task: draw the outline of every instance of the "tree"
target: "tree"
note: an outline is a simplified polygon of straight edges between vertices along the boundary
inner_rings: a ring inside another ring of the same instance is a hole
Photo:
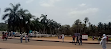
[[[108,34],[111,34],[110,31],[111,33],[111,22],[109,22],[108,25]]]
[[[4,12],[8,12],[5,14],[4,15],[2,19],[5,20],[8,16],[8,21],[7,19],[8,23],[8,27],[10,30],[12,26],[14,32],[15,30],[15,28],[18,22],[17,22],[19,18],[18,17],[17,12],[20,6],[20,4],[13,5],[12,3],[9,4],[13,7],[11,8],[6,8]]]
[[[26,26],[26,23],[28,20],[27,21],[28,17],[27,19],[28,15],[27,14],[28,10],[26,10],[20,9],[18,12],[19,18],[18,22],[20,22],[18,24],[20,31],[21,34],[22,29],[25,28],[24,26]],[[29,17],[29,19],[30,19],[30,18]],[[25,30],[26,29],[24,29],[24,30]]]
[[[79,33],[81,31],[81,27],[80,27],[82,22],[78,19],[75,21],[76,29],[76,33]]]
[[[34,16],[30,13],[27,13],[25,17],[25,25],[24,23],[25,26],[24,27],[27,33],[28,33],[31,28],[31,18],[36,17]]]
[[[85,23],[84,28],[84,34],[86,31],[86,24],[89,20],[88,17],[85,17],[84,22]]]
[[[84,20],[85,24],[89,21],[88,17],[84,17],[86,18]]]
[[[41,18],[40,16],[41,19],[42,17],[41,22],[43,25],[44,26],[43,33],[45,33],[47,24],[47,15],[41,14]]]

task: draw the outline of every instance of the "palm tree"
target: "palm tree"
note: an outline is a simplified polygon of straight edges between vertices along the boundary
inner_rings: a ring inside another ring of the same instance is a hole
[[[42,17],[41,22],[44,26],[43,33],[45,33],[47,24],[47,15],[41,14],[41,18],[40,16],[41,19]]]
[[[105,23],[104,23],[104,28],[105,32],[107,28],[107,24]]]
[[[25,22],[24,27],[27,32],[28,33],[31,27],[31,18],[36,17],[34,16],[30,13],[27,13],[25,17]]]
[[[27,10],[20,9],[18,12],[19,17],[19,21],[20,23],[18,25],[20,30],[20,34],[22,30],[24,28],[24,30],[26,29],[23,27],[27,26],[26,25],[26,22],[28,22],[28,20],[26,20],[31,18],[27,18],[28,16],[27,12],[29,11]]]
[[[13,7],[11,8],[6,8],[4,12],[7,12],[3,17],[2,19],[5,20],[8,16],[8,21],[7,19],[8,23],[8,28],[11,28],[12,26],[14,32],[16,30],[14,29],[16,26],[18,22],[17,22],[19,18],[18,17],[17,12],[20,6],[20,4],[13,5],[12,3],[9,4]]]
[[[85,17],[84,22],[85,23],[84,28],[84,34],[86,31],[86,24],[89,20],[88,17]]]
[[[111,34],[110,31],[111,33],[111,22],[109,22],[108,25],[108,32],[109,30],[108,34]]]
[[[85,24],[89,21],[88,17],[84,17],[86,18],[84,20]]]
[[[104,28],[103,23],[99,22],[98,25],[98,29],[100,34],[102,34],[103,28]]]

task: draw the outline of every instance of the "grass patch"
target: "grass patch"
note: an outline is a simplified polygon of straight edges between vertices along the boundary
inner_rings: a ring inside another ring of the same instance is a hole
[[[92,36],[89,36],[89,38],[92,38]]]

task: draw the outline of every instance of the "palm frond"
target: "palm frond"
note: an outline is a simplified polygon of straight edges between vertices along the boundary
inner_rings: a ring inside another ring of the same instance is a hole
[[[5,20],[6,18],[9,14],[5,14],[5,16],[4,14],[2,19]]]
[[[15,7],[11,2],[10,4],[14,9]]]
[[[18,9],[20,6],[20,4],[16,4],[15,8],[14,6],[14,11],[18,10]]]
[[[12,12],[14,11],[10,8],[6,8],[4,12],[8,12],[8,11]]]
[[[30,12],[28,10],[24,10],[24,12]]]

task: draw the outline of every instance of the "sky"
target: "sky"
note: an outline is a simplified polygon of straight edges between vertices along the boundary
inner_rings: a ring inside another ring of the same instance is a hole
[[[87,17],[89,18],[89,22],[91,22],[91,24],[95,24],[96,25],[100,22],[106,23],[111,22],[111,0],[9,0],[11,1],[7,0],[0,0],[0,9],[1,7],[0,16],[0,22],[4,22],[4,20],[2,20],[2,18],[5,13],[4,14],[4,9],[8,7],[12,7],[10,5],[10,3],[13,3],[14,5],[18,3],[22,4],[21,5],[21,7],[19,8],[27,9],[29,10],[31,14],[35,15],[36,17],[40,17],[42,13],[43,14],[46,14],[48,19],[52,19],[63,25],[67,24],[71,25],[73,24],[75,20],[80,19],[83,23],[84,18]]]

